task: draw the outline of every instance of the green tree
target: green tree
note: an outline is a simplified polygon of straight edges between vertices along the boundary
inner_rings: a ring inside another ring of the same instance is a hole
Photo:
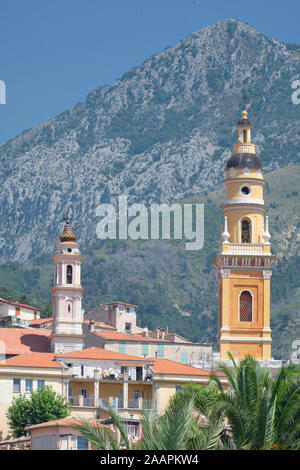
[[[171,398],[171,402],[178,402],[178,405],[183,404],[189,397],[193,398],[195,407],[199,412],[205,416],[209,413],[210,409],[214,404],[217,400],[220,393],[214,381],[210,381],[208,386],[204,386],[198,385],[193,382],[188,383],[184,385],[181,390],[176,392]]]
[[[28,426],[66,417],[69,415],[69,405],[62,396],[58,394],[49,386],[46,386],[35,391],[31,391],[29,398],[24,394],[14,398],[12,403],[7,412],[8,423],[14,437],[19,437],[26,434],[25,428]]]
[[[25,394],[17,397],[13,399],[12,405],[8,408],[7,415],[9,425],[12,432],[13,437],[19,437],[25,435],[25,428],[28,424],[28,418],[30,414],[30,410],[29,401]]]
[[[292,364],[283,367],[273,380],[269,371],[261,366],[254,358],[248,356],[237,365],[232,356],[229,355],[232,361],[233,368],[221,363],[220,370],[227,376],[230,386],[230,392],[224,391],[219,377],[215,375],[211,378],[217,385],[220,393],[214,408],[215,414],[220,412],[228,419],[232,432],[232,443],[236,449],[244,448],[256,450],[281,449],[294,449],[300,446],[300,382],[299,378],[300,372],[299,367]]]

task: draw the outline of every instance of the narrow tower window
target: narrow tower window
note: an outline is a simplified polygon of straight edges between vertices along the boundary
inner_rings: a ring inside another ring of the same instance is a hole
[[[251,322],[252,320],[252,296],[250,292],[245,290],[241,292],[240,296],[239,309],[239,317],[241,322]]]
[[[247,131],[245,130],[243,130],[243,142],[246,143],[247,143]]]
[[[244,243],[250,243],[250,224],[248,220],[243,220],[241,223],[241,242]]]
[[[67,284],[72,284],[72,274],[73,270],[71,265],[68,265],[67,268]]]

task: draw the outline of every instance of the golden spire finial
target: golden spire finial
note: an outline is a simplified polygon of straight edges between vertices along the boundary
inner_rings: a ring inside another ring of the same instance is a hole
[[[70,242],[75,242],[76,240],[76,238],[74,234],[71,226],[69,221],[69,217],[68,214],[69,210],[68,210],[66,215],[64,218],[65,222],[65,226],[62,234],[60,237],[60,241],[63,242],[72,241]]]

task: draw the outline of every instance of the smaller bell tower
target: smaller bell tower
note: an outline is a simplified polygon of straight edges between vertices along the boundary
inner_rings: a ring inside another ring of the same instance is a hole
[[[56,353],[69,352],[76,350],[80,350],[84,348],[82,325],[83,321],[82,302],[82,295],[83,289],[81,285],[81,256],[76,238],[72,230],[69,220],[66,220],[64,229],[59,242],[56,246],[56,252],[53,256],[54,264],[54,283],[51,290],[53,298],[53,323],[51,339],[51,350]]]

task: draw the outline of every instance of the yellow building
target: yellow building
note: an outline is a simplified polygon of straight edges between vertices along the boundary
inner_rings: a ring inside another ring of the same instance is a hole
[[[210,377],[210,371],[183,364],[163,358],[144,358],[93,347],[68,353],[47,353],[29,352],[12,357],[0,362],[0,441],[7,439],[10,432],[7,420],[6,413],[14,398],[24,394],[30,397],[31,390],[36,391],[39,387],[48,386],[66,399],[70,406],[70,415],[74,418],[80,418],[108,420],[108,405],[112,406],[122,421],[130,425],[132,431],[137,432],[144,408],[154,410],[159,415],[163,413],[171,396],[185,384],[191,382],[201,385],[207,385]],[[228,387],[225,375],[219,374],[224,387]]]
[[[224,214],[224,229],[221,240],[220,251],[214,262],[218,270],[218,322],[218,343],[221,359],[228,359],[228,351],[236,358],[242,358],[249,354],[258,359],[271,359],[270,298],[270,288],[271,268],[274,258],[271,253],[270,244],[270,236],[268,228],[268,218],[265,214],[267,208],[264,203],[263,194],[264,181],[262,165],[260,160],[255,153],[255,147],[251,140],[251,124],[246,111],[243,111],[242,116],[237,125],[238,142],[234,144],[234,152],[229,159],[225,171],[226,200],[222,207]]]

